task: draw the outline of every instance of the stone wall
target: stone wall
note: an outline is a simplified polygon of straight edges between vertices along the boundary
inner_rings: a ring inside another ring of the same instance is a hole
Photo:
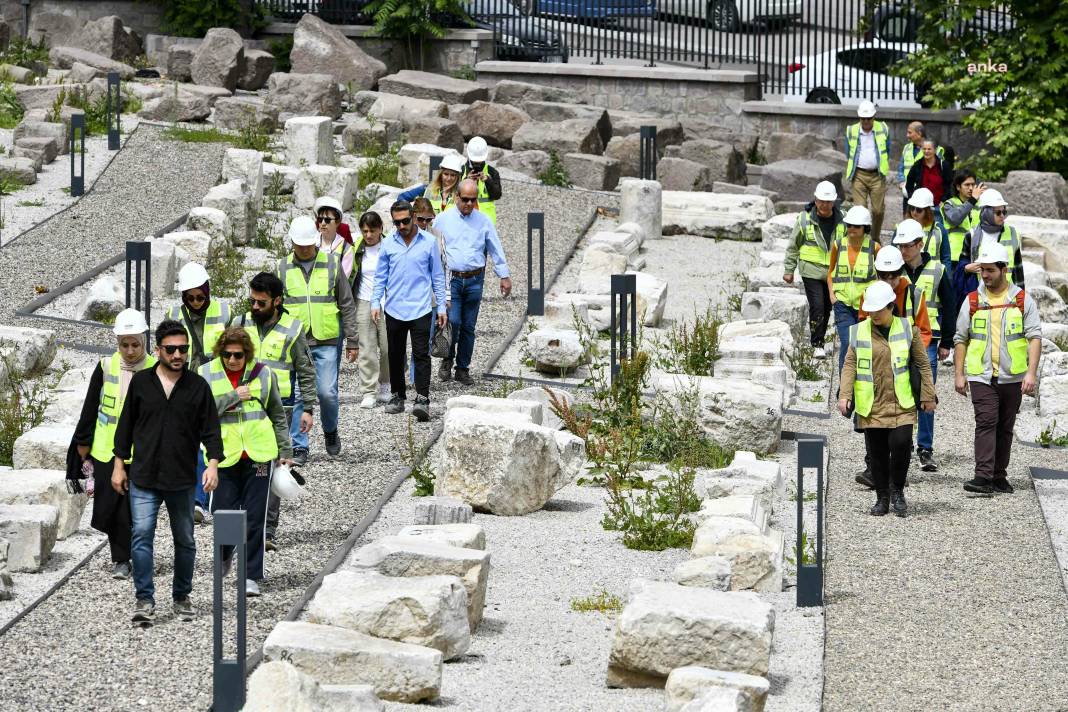
[[[39,12],[56,12],[74,16],[85,22],[114,14],[121,17],[125,25],[132,28],[142,37],[149,33],[159,32],[163,14],[163,3],[144,0],[30,0],[30,17]],[[3,7],[3,17],[11,26],[13,34],[21,34],[23,25],[23,7],[18,0],[5,0]]]

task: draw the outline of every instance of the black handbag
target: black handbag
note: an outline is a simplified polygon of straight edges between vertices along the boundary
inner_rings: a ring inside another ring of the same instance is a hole
[[[451,339],[452,324],[448,321],[445,326],[436,330],[433,339],[431,353],[432,357],[442,359],[448,358],[450,349]]]

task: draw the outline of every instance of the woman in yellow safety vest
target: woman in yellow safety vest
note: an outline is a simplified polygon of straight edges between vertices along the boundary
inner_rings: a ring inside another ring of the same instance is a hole
[[[264,531],[273,462],[292,464],[292,451],[287,422],[278,388],[277,377],[269,367],[255,359],[255,348],[247,331],[240,327],[226,329],[214,346],[215,359],[201,367],[199,372],[211,388],[219,414],[225,458],[219,463],[219,482],[212,498],[212,511],[242,509],[246,511],[247,562],[246,575],[246,596],[260,596],[259,582],[263,581]],[[232,561],[233,547],[223,547],[224,575],[229,571]]]
[[[102,358],[93,372],[73,441],[82,464],[81,473],[87,476],[85,491],[93,498],[92,527],[107,534],[113,563],[112,576],[118,580],[131,576],[131,515],[127,496],[116,492],[110,485],[115,455],[113,451],[115,431],[131,379],[136,372],[155,365],[156,359],[146,353],[147,323],[142,313],[135,309],[125,309],[117,315],[113,331],[117,338],[118,347],[115,353]]]
[[[910,324],[907,318],[894,316],[895,291],[887,282],[876,281],[865,290],[862,307],[870,317],[851,327],[847,356],[841,375],[838,410],[846,417],[855,409],[871,460],[871,469],[878,499],[870,511],[873,516],[887,515],[891,506],[898,517],[906,517],[907,507],[903,492],[910,462],[918,399],[921,410],[932,413],[935,408],[935,392],[929,363],[918,328]],[[919,382],[913,384],[913,370],[919,373]]]
[[[853,206],[847,211],[843,220],[846,229],[845,240],[836,239],[831,247],[828,277],[828,286],[839,342],[839,372],[844,364],[846,347],[850,327],[858,322],[862,296],[867,286],[876,279],[875,256],[880,246],[879,242],[871,236],[871,215],[869,210],[862,206]]]

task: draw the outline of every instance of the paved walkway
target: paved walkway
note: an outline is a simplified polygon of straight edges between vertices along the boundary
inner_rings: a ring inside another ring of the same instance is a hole
[[[1026,466],[1039,464],[1068,469],[1064,454],[1015,445],[1010,475],[1016,494],[987,497],[967,495],[960,485],[972,476],[974,423],[970,401],[953,392],[951,372],[942,367],[938,387],[941,408],[936,418],[935,447],[941,466],[940,473],[920,473],[915,460],[909,476],[909,518],[872,518],[867,512],[875,497],[852,481],[863,462],[863,442],[846,420],[835,415],[824,427],[830,434],[833,459],[828,504],[828,548],[824,709],[831,712],[865,710],[1068,710],[1068,667],[1063,663],[1068,645],[1068,600],[1043,516]]]

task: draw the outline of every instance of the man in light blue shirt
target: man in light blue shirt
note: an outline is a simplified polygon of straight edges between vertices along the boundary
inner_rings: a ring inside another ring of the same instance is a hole
[[[406,394],[405,354],[409,333],[415,365],[415,387],[417,393],[412,412],[419,421],[429,420],[430,349],[429,344],[432,315],[431,292],[438,306],[437,323],[439,330],[447,323],[444,274],[437,242],[433,236],[419,229],[413,219],[412,205],[406,201],[397,201],[391,207],[391,214],[396,231],[382,241],[371,300],[371,318],[376,325],[385,313],[392,396],[384,411],[390,414],[404,413]]]
[[[432,225],[444,235],[446,255],[451,273],[449,319],[453,326],[449,357],[443,360],[439,374],[442,381],[451,380],[454,360],[456,380],[465,385],[473,385],[469,370],[474,347],[476,327],[482,296],[487,254],[492,258],[495,272],[500,279],[501,294],[506,297],[510,294],[512,285],[501,241],[490,218],[476,208],[478,197],[478,182],[467,178],[459,186],[456,204],[439,214]]]

